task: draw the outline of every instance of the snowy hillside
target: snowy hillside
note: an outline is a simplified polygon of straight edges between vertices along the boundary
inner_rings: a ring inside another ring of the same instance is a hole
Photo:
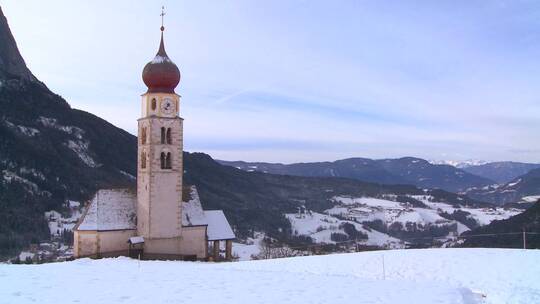
[[[432,164],[439,165],[448,165],[456,167],[461,169],[474,166],[478,166],[487,164],[489,162],[482,160],[478,160],[470,159],[468,160],[430,160],[428,161]]]
[[[540,196],[540,167],[529,171],[525,174],[518,177],[505,184],[493,185],[488,187],[474,188],[469,189],[466,191],[466,195],[479,200],[486,201],[501,205],[522,202],[525,197]]]
[[[398,250],[290,258],[285,259],[215,264],[209,263],[153,261],[138,261],[125,258],[95,260],[85,259],[69,262],[34,265],[0,265],[0,302],[5,303],[139,303],[251,303],[377,303],[381,304],[410,303],[420,304],[442,303],[455,304],[540,303],[540,282],[537,277],[540,272],[540,251],[530,250],[476,249],[430,249],[426,250]]]
[[[342,234],[345,238],[347,234],[344,228],[344,223],[352,224],[362,234],[367,235],[367,239],[361,240],[360,244],[391,248],[404,248],[405,242],[414,243],[425,239],[431,242],[430,238],[434,237],[442,240],[451,239],[472,228],[489,224],[494,220],[506,219],[523,211],[512,208],[476,208],[465,206],[458,206],[436,201],[431,195],[417,195],[399,198],[394,195],[386,195],[384,199],[368,197],[355,197],[337,196],[332,199],[335,204],[333,208],[326,210],[324,214],[302,209],[297,214],[285,214],[292,226],[294,235],[310,236],[315,243],[323,243],[332,244],[337,242],[332,238],[332,234]]]

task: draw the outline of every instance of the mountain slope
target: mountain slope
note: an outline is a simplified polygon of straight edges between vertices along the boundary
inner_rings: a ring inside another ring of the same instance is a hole
[[[53,93],[42,83],[38,81],[26,67],[9,29],[7,22],[0,9],[0,188],[0,254],[15,250],[31,241],[35,242],[48,236],[48,229],[42,213],[50,209],[63,210],[67,199],[80,200],[85,199],[98,188],[131,185],[135,174],[136,154],[134,148],[136,144],[135,137],[99,118],[83,111],[72,109],[64,99]]]
[[[376,160],[361,158],[353,158],[329,162],[285,164],[253,163],[238,161],[219,161],[220,163],[249,171],[257,171],[277,174],[301,176],[338,177],[345,177],[370,182],[386,184],[410,184],[425,188],[438,188],[454,192],[463,191],[471,187],[481,187],[494,184],[491,180],[474,175],[449,165],[434,165],[425,160],[411,157]]]
[[[540,164],[523,163],[515,162],[493,162],[485,164],[465,167],[463,170],[475,175],[490,179],[495,181],[500,184],[504,184],[510,182],[520,176],[525,174],[534,169],[540,168]]]
[[[405,179],[410,183],[425,188],[438,188],[453,192],[463,191],[471,187],[478,187],[493,184],[491,180],[473,175],[455,167],[447,165],[434,165],[425,160],[411,157],[405,157],[403,158],[378,160],[378,162],[384,168],[391,173]]]
[[[540,168],[532,170],[508,183],[501,186],[497,186],[478,188],[467,191],[467,195],[483,201],[488,201],[499,205],[520,202],[525,197],[536,196],[540,196]]]
[[[509,248],[523,248],[523,237],[519,232],[524,231],[536,233],[534,234],[528,234],[526,240],[527,248],[533,248],[540,249],[540,199],[531,207],[522,213],[509,218],[505,220],[494,221],[488,225],[478,228],[464,235],[471,234],[471,235],[480,234],[500,234],[517,232],[518,234],[510,235],[487,236],[471,237],[466,239],[464,246],[469,247],[486,247]]]
[[[27,67],[23,58],[20,54],[13,36],[9,28],[6,17],[3,14],[1,7],[0,8],[0,43],[0,67],[0,79],[7,80],[5,79],[16,78],[31,81],[38,81]]]

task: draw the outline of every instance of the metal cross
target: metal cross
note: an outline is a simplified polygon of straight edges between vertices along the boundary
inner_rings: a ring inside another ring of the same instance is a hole
[[[164,10],[164,6],[162,6],[162,11],[160,15],[162,19],[162,28],[164,25],[164,18],[165,14]]]

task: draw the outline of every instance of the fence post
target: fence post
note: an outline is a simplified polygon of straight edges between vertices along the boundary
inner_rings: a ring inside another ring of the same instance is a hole
[[[527,230],[523,229],[523,249],[526,249],[526,231]]]
[[[385,265],[384,257],[384,254],[382,254],[382,264],[383,276],[383,280],[387,279],[386,278]]]

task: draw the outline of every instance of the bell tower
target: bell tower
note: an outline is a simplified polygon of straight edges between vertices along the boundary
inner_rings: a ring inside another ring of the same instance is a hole
[[[141,109],[141,117],[138,121],[138,156],[137,191],[137,233],[145,238],[145,253],[169,253],[173,254],[178,252],[182,230],[182,221],[183,151],[183,120],[179,115],[180,96],[174,92],[180,81],[180,72],[178,68],[170,59],[165,51],[163,35],[165,30],[162,24],[159,49],[153,60],[145,65],[142,75],[143,80],[148,89],[142,96]]]

